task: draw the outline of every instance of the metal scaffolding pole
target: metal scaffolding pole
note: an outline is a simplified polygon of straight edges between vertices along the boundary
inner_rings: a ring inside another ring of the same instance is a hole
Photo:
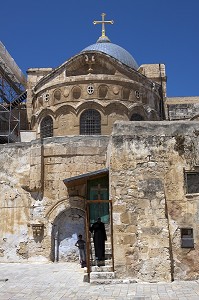
[[[25,106],[25,100],[27,95],[26,90],[26,79],[22,72],[6,49],[4,45],[0,41],[0,144],[3,143],[20,142],[20,107]]]

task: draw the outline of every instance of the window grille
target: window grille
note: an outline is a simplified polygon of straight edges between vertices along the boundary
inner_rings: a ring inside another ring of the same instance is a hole
[[[100,113],[96,110],[92,109],[87,109],[89,110],[84,111],[81,116],[80,119],[80,135],[100,135],[101,133],[101,117]]]
[[[44,99],[46,102],[49,101],[50,96],[49,93],[45,93],[47,94],[44,94]]]
[[[51,117],[49,116],[45,117],[41,122],[40,129],[40,134],[41,138],[52,137],[53,135],[53,121]]]
[[[87,88],[87,92],[90,96],[91,95],[94,93],[94,88],[92,84],[91,84],[90,85],[89,84]]]
[[[140,97],[140,92],[136,90],[135,93],[136,98],[139,99]]]

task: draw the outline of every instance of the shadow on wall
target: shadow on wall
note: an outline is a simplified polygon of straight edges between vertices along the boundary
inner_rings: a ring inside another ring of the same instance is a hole
[[[65,210],[58,215],[55,219],[52,227],[51,242],[51,260],[55,262],[62,261],[60,262],[73,261],[77,261],[79,258],[79,254],[78,249],[75,245],[79,234],[82,234],[84,241],[86,237],[85,226],[85,212],[79,209],[75,208],[71,208],[66,210]]]

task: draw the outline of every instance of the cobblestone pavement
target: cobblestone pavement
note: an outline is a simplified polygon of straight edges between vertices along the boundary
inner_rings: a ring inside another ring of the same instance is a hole
[[[110,300],[150,300],[148,299],[159,300],[179,299],[182,300],[199,300],[199,281],[177,281],[170,283],[128,283],[104,285],[92,285],[83,281],[83,271],[78,264],[74,263],[24,264],[12,263],[8,264],[2,263],[0,266],[0,300],[51,300]]]

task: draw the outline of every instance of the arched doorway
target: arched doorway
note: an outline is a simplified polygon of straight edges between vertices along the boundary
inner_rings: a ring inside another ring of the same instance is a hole
[[[84,240],[86,238],[85,225],[85,212],[78,208],[68,208],[61,212],[55,219],[53,223],[52,230],[51,241],[51,260],[54,261],[66,262],[68,261],[72,262],[73,261],[78,261],[79,254],[78,249],[75,245],[75,243],[79,234],[82,234]]]

